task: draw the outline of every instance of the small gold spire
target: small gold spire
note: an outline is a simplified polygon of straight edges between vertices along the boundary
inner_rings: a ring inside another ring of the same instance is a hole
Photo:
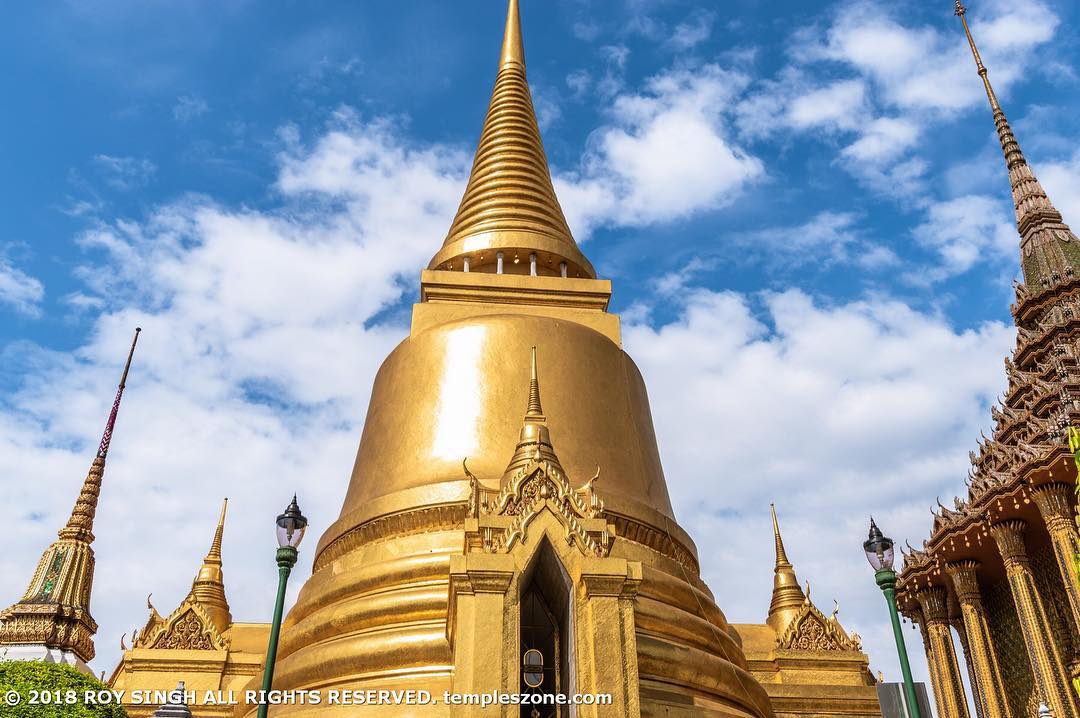
[[[770,503],[772,516],[776,557],[775,562],[774,587],[767,622],[778,634],[783,634],[790,622],[796,617],[808,599],[801,587],[793,567],[786,553],[779,526],[775,505]]]
[[[531,350],[532,358],[531,378],[528,408],[526,414],[526,420],[542,422],[546,420],[543,414],[540,395],[537,369],[536,352],[536,348],[534,345]]]
[[[199,603],[214,622],[220,632],[225,631],[232,622],[231,611],[226,597],[222,567],[222,541],[228,502],[225,498],[210,548],[193,583],[189,598]]]
[[[791,565],[786,553],[779,527],[775,504],[770,504],[774,534],[775,545],[776,565],[777,569],[782,566],[790,567]]]
[[[561,469],[561,465],[553,447],[548,426],[541,405],[536,346],[531,349],[532,359],[528,405],[523,421],[517,446],[504,474],[503,481],[508,480],[514,473],[534,459],[541,459],[549,462]]]
[[[519,0],[509,0],[506,24],[498,74],[465,193],[442,248],[429,263],[430,270],[462,267],[468,258],[471,272],[497,272],[500,264],[509,272],[530,265],[513,262],[516,257],[521,262],[535,254],[537,274],[560,276],[560,264],[566,263],[568,277],[595,278],[595,271],[576,244],[555,193],[526,75],[520,16]],[[501,252],[505,261],[500,263],[498,257]]]

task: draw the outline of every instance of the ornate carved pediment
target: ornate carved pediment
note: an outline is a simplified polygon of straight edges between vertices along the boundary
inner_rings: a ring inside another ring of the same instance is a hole
[[[791,621],[784,633],[778,640],[778,648],[782,649],[804,651],[861,651],[861,641],[857,635],[848,636],[835,617],[827,618],[812,603],[806,602],[796,618]]]
[[[566,541],[588,555],[606,556],[611,547],[611,533],[604,517],[604,505],[593,489],[600,472],[579,488],[574,489],[560,466],[536,455],[515,473],[499,492],[487,489],[464,467],[472,486],[469,517],[477,519],[478,530],[469,543],[487,552],[508,551],[515,543],[526,539],[529,525],[546,509],[556,516],[564,528]]]
[[[221,635],[208,615],[198,603],[186,599],[177,610],[161,623],[156,611],[152,613],[146,628],[139,636],[134,645],[153,649],[178,650],[228,650],[228,643]],[[156,627],[151,629],[156,622]]]

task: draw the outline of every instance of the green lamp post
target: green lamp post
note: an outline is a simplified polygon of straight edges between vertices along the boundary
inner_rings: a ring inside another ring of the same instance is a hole
[[[875,570],[876,582],[883,592],[889,609],[905,688],[905,694],[911,718],[922,718],[916,694],[897,607],[896,598],[897,575],[893,569],[894,561],[894,542],[883,534],[872,518],[868,539],[863,545],[869,563]]]
[[[262,694],[258,710],[258,718],[266,718],[268,709],[267,696],[271,690],[275,665],[287,585],[290,574],[297,561],[299,545],[303,538],[309,521],[301,513],[295,494],[293,500],[282,515],[277,516],[277,538],[279,545],[276,556],[279,572],[279,582],[264,671],[262,687]]]

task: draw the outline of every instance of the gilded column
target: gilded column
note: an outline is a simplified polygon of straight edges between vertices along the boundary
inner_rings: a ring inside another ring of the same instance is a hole
[[[969,713],[958,662],[953,642],[946,601],[946,591],[939,587],[932,587],[919,592],[916,597],[922,609],[925,621],[925,628],[930,648],[929,657],[929,667],[934,684],[938,715],[953,718],[968,718]]]
[[[1044,520],[1051,539],[1057,563],[1062,577],[1074,620],[1074,626],[1080,628],[1080,576],[1077,565],[1077,556],[1080,551],[1080,540],[1073,517],[1074,511],[1071,499],[1073,488],[1063,483],[1055,483],[1035,488],[1032,493],[1035,502]]]
[[[987,713],[983,705],[981,693],[979,689],[971,649],[969,645],[967,631],[961,616],[953,615],[949,623],[955,631],[960,642],[969,684],[971,691],[975,715],[985,718]]]
[[[952,580],[959,601],[966,637],[965,650],[974,673],[973,687],[979,697],[980,713],[983,718],[1012,718],[1008,704],[1000,667],[991,636],[977,578],[978,561],[968,560],[945,565]]]
[[[1052,629],[1029,563],[1024,538],[1026,521],[1015,519],[995,524],[991,530],[1002,557],[1030,662],[1036,688],[1041,698],[1051,709],[1055,718],[1080,718],[1077,696],[1071,689],[1061,649]]]
[[[941,689],[939,683],[939,678],[935,666],[935,656],[933,648],[929,639],[929,630],[923,613],[921,609],[913,612],[912,620],[918,627],[919,632],[923,645],[927,663],[931,695],[936,697],[941,694]]]

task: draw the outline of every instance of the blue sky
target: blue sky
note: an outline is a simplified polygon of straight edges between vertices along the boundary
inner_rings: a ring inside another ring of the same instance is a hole
[[[440,244],[460,196],[494,77],[504,9],[497,0],[230,3],[98,0],[9,6],[0,34],[3,97],[0,156],[0,351],[8,369],[0,377],[0,496],[22,509],[16,549],[0,559],[5,575],[26,576],[71,503],[102,422],[132,325],[146,328],[107,475],[98,545],[99,669],[111,669],[118,635],[142,620],[141,597],[153,590],[171,611],[202,554],[223,491],[233,497],[232,599],[239,618],[263,618],[268,573],[258,571],[257,526],[297,484],[307,488],[313,513],[329,523],[340,504],[375,368],[404,334],[421,267]],[[761,621],[770,584],[767,502],[778,499],[797,566],[824,606],[839,597],[849,624],[866,638],[875,668],[896,672],[876,593],[856,550],[869,511],[888,519],[896,536],[918,542],[929,530],[929,506],[962,490],[967,454],[1004,384],[1001,361],[1013,340],[1008,309],[1018,253],[1005,172],[988,109],[951,2],[750,2],[525,0],[523,7],[529,75],[558,189],[576,235],[600,274],[615,281],[614,308],[625,316],[627,346],[648,379],[664,461],[680,521],[719,558],[704,571],[731,620]],[[972,0],[969,17],[996,86],[1031,163],[1067,219],[1080,222],[1076,37],[1080,7],[1055,0]],[[168,531],[177,550],[162,562],[154,531]],[[732,571],[757,577],[750,592],[729,584]],[[206,528],[189,531],[180,516],[204,515]]]

